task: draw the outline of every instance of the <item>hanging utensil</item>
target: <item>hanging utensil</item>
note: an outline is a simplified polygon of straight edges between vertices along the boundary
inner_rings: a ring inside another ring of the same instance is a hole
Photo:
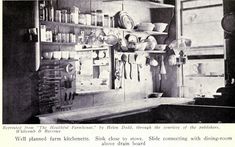
[[[132,72],[133,68],[133,64],[135,64],[135,55],[133,54],[129,54],[129,58],[130,68],[130,76],[131,80],[133,77]]]
[[[162,55],[161,65],[160,74],[165,75],[166,73],[166,69],[164,63],[164,57]]]
[[[128,62],[130,65],[130,71],[129,76],[131,80],[132,78],[132,74],[131,76],[132,70],[132,63],[130,62],[130,58],[131,54],[129,54],[128,57]]]
[[[124,67],[124,78],[127,79],[126,66],[127,59],[127,55],[126,54],[122,54],[121,59],[123,63]]]
[[[159,90],[161,93],[162,87],[161,89],[162,83],[162,76],[165,76],[166,73],[166,71],[164,63],[164,57],[162,56],[161,60],[161,64],[159,77],[160,83]],[[167,77],[165,77],[165,78],[166,78]]]
[[[140,66],[141,65],[137,64],[137,74],[138,82],[140,82]]]
[[[136,55],[135,57],[135,61],[137,65],[137,77],[139,83],[140,81],[140,72],[141,60],[141,56],[140,55]]]

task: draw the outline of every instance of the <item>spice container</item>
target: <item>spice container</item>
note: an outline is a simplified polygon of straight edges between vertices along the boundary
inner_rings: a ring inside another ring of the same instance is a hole
[[[67,10],[61,10],[61,22],[66,23],[67,23]]]
[[[40,30],[41,28],[41,41],[44,42],[46,41],[46,25],[41,25]]]
[[[57,35],[57,42],[62,42],[62,35],[63,34],[59,33]]]
[[[69,43],[70,39],[70,37],[69,33],[66,33],[66,38],[65,42],[68,43]]]
[[[69,33],[69,42],[71,43],[75,43],[76,42],[76,38],[75,34],[71,33]]]
[[[46,32],[46,41],[48,42],[52,42],[52,32],[49,28]]]
[[[114,23],[114,17],[110,17],[110,27],[114,27],[115,26]]]
[[[55,28],[53,31],[53,32],[52,36],[53,34],[52,38],[53,42],[58,42],[58,36]]]
[[[57,22],[61,22],[61,10],[56,10],[55,13],[55,21]]]
[[[88,25],[91,25],[91,14],[85,14],[86,19],[86,23],[84,24]]]
[[[70,10],[71,14],[70,15],[70,19],[71,23],[73,23],[78,24],[79,22],[79,8],[75,6],[73,6]]]
[[[104,19],[103,26],[106,27],[110,27],[110,19],[109,15],[104,15]]]
[[[96,12],[95,11],[91,11],[91,25],[96,26],[97,24],[97,19]]]
[[[69,10],[67,13],[67,23],[71,23],[71,12]]]
[[[79,24],[85,25],[86,23],[86,18],[85,14],[80,14],[79,17]]]
[[[67,34],[63,33],[61,35],[61,41],[62,43],[66,43],[66,35]]]
[[[40,20],[44,21],[45,19],[46,21],[45,14],[45,1],[41,1],[39,7]]]
[[[97,18],[97,26],[103,26],[103,14],[102,10],[96,10]]]
[[[52,0],[50,0],[48,8],[48,20],[50,21],[54,21],[54,9],[53,5]]]

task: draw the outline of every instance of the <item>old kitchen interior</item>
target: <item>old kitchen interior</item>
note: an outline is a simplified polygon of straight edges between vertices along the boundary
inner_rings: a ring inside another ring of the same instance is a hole
[[[234,69],[233,32],[232,27],[225,25],[230,23],[235,4],[229,0],[204,1],[200,0],[193,1],[183,0],[179,1],[167,0],[160,1],[154,0],[91,0],[87,1],[79,0],[58,0],[36,1],[3,1],[3,117],[3,123],[10,123],[149,123],[192,122],[234,122]]]

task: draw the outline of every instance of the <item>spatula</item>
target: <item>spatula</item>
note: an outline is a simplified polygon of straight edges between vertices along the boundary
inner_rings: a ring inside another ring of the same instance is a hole
[[[128,62],[130,65],[130,79],[132,79],[132,72],[133,64],[137,63],[135,61],[135,55],[133,54],[129,54],[128,61]]]

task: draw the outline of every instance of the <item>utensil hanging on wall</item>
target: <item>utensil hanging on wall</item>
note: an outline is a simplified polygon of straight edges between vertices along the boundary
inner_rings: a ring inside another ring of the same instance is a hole
[[[132,72],[133,68],[133,64],[135,64],[135,55],[133,54],[129,54],[128,61],[130,65],[130,76],[129,74],[130,78],[131,80],[133,77]]]
[[[122,54],[121,58],[123,63],[124,69],[124,78],[127,79],[126,66],[127,59],[127,55],[126,54]]]
[[[164,57],[162,55],[161,64],[160,74],[165,75],[166,73],[166,69],[164,63]]]

